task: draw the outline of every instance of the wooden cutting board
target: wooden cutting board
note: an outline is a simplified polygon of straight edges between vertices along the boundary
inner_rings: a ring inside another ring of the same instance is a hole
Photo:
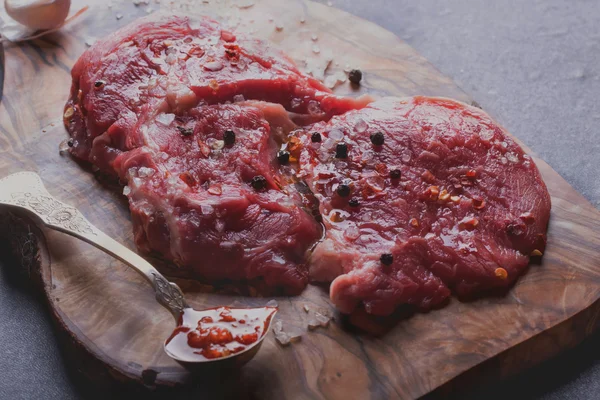
[[[201,388],[198,393],[215,397],[280,399],[289,398],[415,398],[431,392],[479,384],[485,378],[500,378],[526,368],[578,343],[597,327],[600,308],[600,213],[544,162],[536,160],[552,196],[553,207],[546,253],[540,265],[534,265],[507,295],[465,303],[453,299],[447,308],[400,320],[393,325],[374,324],[390,331],[378,336],[353,329],[332,309],[325,289],[311,286],[299,297],[277,299],[285,330],[304,333],[301,342],[282,349],[270,334],[257,357],[236,375],[211,377],[192,375],[164,354],[161,345],[173,327],[172,316],[154,301],[153,293],[136,273],[90,246],[59,233],[39,232],[32,224],[4,214],[0,219],[0,231],[45,294],[65,351],[74,366],[96,383],[138,385],[159,388],[193,383]],[[70,86],[70,68],[92,39],[107,34],[159,4],[135,6],[131,1],[93,2],[89,11],[58,33],[20,45],[5,45],[4,95],[0,104],[0,177],[22,170],[37,170],[53,195],[79,208],[88,219],[129,248],[134,248],[126,200],[117,184],[95,176],[92,170],[59,153],[59,143],[67,137],[62,124],[62,111]],[[333,55],[326,76],[339,73],[348,65],[364,70],[364,84],[356,91],[345,82],[336,88],[336,93],[404,96],[418,94],[446,96],[470,103],[470,98],[404,42],[380,27],[336,9],[307,1],[254,0],[197,2],[175,3],[174,8],[223,18],[283,47],[303,68],[308,58],[308,67],[318,73]],[[194,282],[177,280],[196,309],[221,305],[263,306],[269,299],[220,293]],[[306,332],[310,315],[302,309],[304,305],[336,315],[330,327]]]

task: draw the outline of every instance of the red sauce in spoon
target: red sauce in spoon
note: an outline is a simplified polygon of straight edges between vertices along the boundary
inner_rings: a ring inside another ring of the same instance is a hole
[[[243,351],[257,343],[267,332],[272,317],[278,309],[274,307],[267,307],[250,309],[221,307],[200,311],[186,309],[180,319],[178,326],[166,342],[165,349],[167,353],[180,360],[194,362],[211,360],[229,356]]]

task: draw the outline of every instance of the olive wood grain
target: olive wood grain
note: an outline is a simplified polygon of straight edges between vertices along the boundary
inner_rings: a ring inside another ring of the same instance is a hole
[[[441,393],[482,382],[483,378],[501,378],[534,364],[578,343],[598,326],[600,306],[600,213],[544,162],[536,160],[552,196],[553,206],[546,253],[506,295],[463,303],[454,299],[443,309],[391,321],[367,321],[371,333],[351,328],[345,319],[333,312],[326,289],[310,285],[300,297],[277,298],[285,330],[305,332],[301,342],[282,349],[270,335],[258,356],[237,374],[216,375],[222,385],[205,385],[204,395],[217,397],[278,399],[415,398],[434,391]],[[65,352],[80,370],[97,383],[147,386],[161,390],[173,386],[214,382],[215,376],[194,376],[164,354],[161,344],[172,328],[172,316],[157,304],[140,276],[117,261],[86,244],[59,233],[41,230],[15,213],[0,215],[0,234],[44,292]],[[52,195],[78,208],[86,218],[116,240],[134,250],[128,207],[118,183],[95,175],[91,169],[58,152],[58,144],[67,137],[62,124],[62,108],[70,88],[70,68],[86,47],[85,42],[113,31],[146,11],[147,6],[136,7],[130,2],[113,1],[111,10],[104,1],[94,1],[90,10],[61,31],[31,42],[5,46],[5,93],[0,104],[0,177],[25,169],[38,172]],[[333,8],[302,0],[284,1],[274,0],[223,2],[191,2],[187,12],[206,13],[226,18],[285,49],[301,65],[326,65],[329,54],[335,54],[326,75],[340,72],[347,64],[364,70],[364,82],[358,89],[345,82],[335,89],[339,94],[408,95],[419,94],[445,96],[468,102],[469,96],[398,38],[376,25]],[[220,305],[263,306],[269,299],[237,295],[198,283],[179,279],[178,283],[195,309]],[[307,322],[313,316],[302,309],[304,305],[336,316],[331,326],[306,333]],[[187,3],[175,3],[184,11]]]

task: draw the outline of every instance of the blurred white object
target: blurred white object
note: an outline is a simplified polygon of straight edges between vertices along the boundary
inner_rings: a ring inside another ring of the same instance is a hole
[[[16,21],[29,28],[36,30],[47,30],[59,27],[63,24],[69,13],[71,4],[71,0],[5,0],[5,6],[7,14]]]

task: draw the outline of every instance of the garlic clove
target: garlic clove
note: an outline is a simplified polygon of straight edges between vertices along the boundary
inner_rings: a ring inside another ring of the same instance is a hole
[[[52,29],[58,27],[64,22],[68,15],[71,4],[71,0],[5,0],[5,6],[7,14],[16,21],[32,29],[41,30]]]

